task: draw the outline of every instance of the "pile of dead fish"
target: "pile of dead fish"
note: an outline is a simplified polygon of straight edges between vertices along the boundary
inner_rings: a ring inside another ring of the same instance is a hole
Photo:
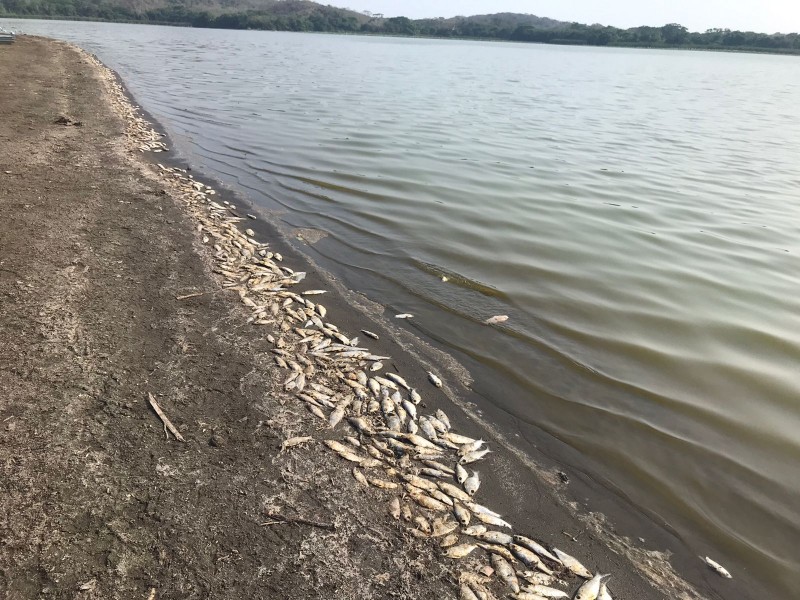
[[[571,597],[564,589],[574,577],[585,579],[573,596],[579,600],[609,599],[605,576],[589,572],[577,559],[555,548],[548,548],[531,537],[511,534],[512,526],[496,512],[475,501],[481,485],[479,473],[471,468],[490,453],[484,442],[453,432],[448,416],[441,410],[424,413],[421,392],[413,388],[400,373],[388,371],[383,363],[390,357],[374,354],[367,345],[330,322],[327,309],[321,302],[326,290],[302,289],[306,274],[283,265],[283,257],[255,238],[253,230],[241,228],[244,219],[228,201],[216,202],[214,189],[197,181],[184,170],[158,165],[159,174],[185,206],[196,223],[197,233],[203,243],[213,248],[214,268],[225,289],[235,292],[249,311],[249,323],[267,328],[275,363],[287,373],[282,385],[328,432],[343,431],[338,439],[326,439],[321,442],[343,460],[352,463],[352,474],[362,486],[385,492],[388,511],[412,537],[434,542],[446,558],[468,560],[459,580],[461,599],[493,599],[492,586],[506,586],[518,600]],[[139,116],[110,72],[108,78],[114,100],[128,123],[127,133],[133,150],[164,150],[159,135]],[[284,449],[310,440],[306,437],[286,440]],[[431,385],[442,388],[443,382],[433,373],[427,373]],[[376,334],[362,330],[365,341],[379,338]]]

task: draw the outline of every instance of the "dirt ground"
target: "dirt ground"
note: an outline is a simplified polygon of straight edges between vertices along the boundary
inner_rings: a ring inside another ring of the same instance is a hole
[[[119,144],[122,124],[106,103],[92,67],[68,46],[22,37],[14,46],[0,48],[0,343],[0,590],[6,598],[148,598],[154,589],[157,598],[348,598],[448,596],[455,589],[445,570],[388,523],[384,507],[373,501],[353,502],[355,482],[351,477],[330,478],[332,458],[317,448],[278,453],[279,442],[293,432],[291,423],[274,423],[280,405],[272,396],[273,371],[260,335],[245,327],[237,306],[221,294],[176,301],[176,296],[215,287],[193,245],[192,226],[158,185],[135,171]],[[183,444],[167,439],[146,398],[151,391],[188,440]],[[292,524],[261,525],[267,507],[335,526],[335,530]],[[73,124],[55,123],[63,115]]]
[[[417,540],[387,514],[388,493],[359,486],[345,464],[315,442],[280,452],[280,443],[291,436],[328,436],[274,383],[286,377],[275,366],[264,330],[246,324],[248,315],[234,291],[223,291],[188,214],[144,161],[129,152],[124,142],[125,123],[111,104],[98,67],[67,44],[23,36],[12,46],[0,47],[0,431],[0,597],[8,599],[49,598],[231,598],[456,598],[459,564],[442,558],[434,540]],[[497,445],[482,490],[513,523],[578,556],[591,556],[591,566],[615,574],[615,599],[717,598],[718,577],[701,567],[680,541],[654,527],[645,535],[658,549],[649,551],[614,529],[628,527],[626,506],[618,506],[612,524],[587,513],[580,521],[555,471],[535,467]],[[402,373],[414,369],[425,386],[424,364],[437,359],[436,352],[373,322],[368,326],[382,335],[376,351],[391,354]],[[433,408],[443,408],[461,432],[495,441],[503,434],[487,430],[438,390]],[[339,289],[325,303],[353,332],[364,326],[352,296]],[[147,400],[151,392],[187,441],[169,439]],[[665,560],[666,549],[680,557],[693,582],[687,585]],[[305,263],[312,285],[336,285]],[[269,512],[313,522],[275,522]],[[267,223],[252,222],[258,234],[270,235]],[[738,598],[757,597],[740,588]]]

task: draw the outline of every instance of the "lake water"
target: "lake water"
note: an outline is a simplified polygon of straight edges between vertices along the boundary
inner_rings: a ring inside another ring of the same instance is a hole
[[[102,24],[9,21],[13,28],[68,39],[87,48],[120,73],[136,98],[167,130],[190,163],[242,191],[289,230],[311,228],[327,235],[305,251],[349,285],[394,311],[417,315],[407,326],[449,350],[471,369],[487,405],[510,414],[523,438],[547,435],[572,448],[591,477],[674,529],[699,554],[715,556],[732,570],[746,570],[776,597],[791,597],[800,572],[800,229],[800,60],[792,57],[201,30]],[[509,314],[509,322],[492,329],[480,323],[494,314]]]

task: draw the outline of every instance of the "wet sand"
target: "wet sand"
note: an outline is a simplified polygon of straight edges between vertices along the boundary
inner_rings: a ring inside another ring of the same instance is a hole
[[[459,572],[479,565],[478,556],[460,562],[443,558],[433,539],[415,539],[385,512],[390,493],[359,486],[347,465],[315,440],[343,437],[345,427],[325,432],[292,395],[279,388],[287,374],[275,367],[266,329],[246,323],[251,313],[215,273],[214,250],[204,243],[186,201],[192,185],[154,164],[181,167],[168,153],[140,153],[141,138],[129,136],[108,74],[66,44],[26,37],[0,52],[0,197],[6,217],[1,224],[0,291],[5,309],[0,317],[4,345],[0,373],[0,457],[3,463],[0,563],[0,586],[9,598],[50,597],[157,597],[293,598],[456,597]],[[445,410],[458,433],[487,439],[494,453],[476,466],[484,480],[476,500],[502,513],[515,530],[573,554],[592,569],[615,574],[611,586],[615,598],[715,597],[727,590],[744,599],[757,596],[738,581],[722,581],[670,535],[616,499],[601,496],[590,480],[572,472],[564,483],[557,463],[530,446],[527,459],[504,446],[501,435],[477,421],[468,376],[443,354],[381,316],[382,309],[337,284],[284,242],[268,222],[261,219],[242,222],[293,270],[309,272],[302,289],[329,289],[324,298],[330,321],[352,336],[364,327],[381,335],[370,347],[424,394],[425,411]],[[146,397],[151,392],[187,442],[167,438]],[[265,525],[268,510],[333,526],[335,531],[301,523]],[[217,190],[215,202],[231,201],[242,216],[253,210],[209,180],[204,182]],[[280,442],[293,436],[311,436],[315,441],[280,453]],[[446,379],[443,392],[425,382],[428,367]],[[673,566],[693,583],[685,583],[662,558],[671,551]],[[608,522],[580,505],[588,497],[590,510],[606,513]],[[491,415],[501,428],[503,415]]]

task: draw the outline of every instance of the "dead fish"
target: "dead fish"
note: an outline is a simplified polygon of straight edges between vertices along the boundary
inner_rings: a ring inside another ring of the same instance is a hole
[[[371,339],[379,340],[379,338],[378,334],[376,334],[370,331],[361,329],[361,332],[368,337],[373,338]]]
[[[437,519],[433,524],[432,535],[434,537],[439,537],[453,533],[458,527],[458,524],[452,521],[442,521]]]
[[[408,432],[408,433],[415,434],[419,431],[419,427],[417,423],[414,419],[409,419],[407,423],[406,424],[406,428]]]
[[[352,470],[352,473],[355,479],[360,483],[365,486],[369,485],[366,477],[358,468],[354,467]]]
[[[496,315],[484,321],[484,325],[492,325],[504,322],[510,318],[506,315]]]
[[[330,413],[328,421],[331,429],[335,428],[342,419],[344,417],[347,406],[343,405],[336,408]]]
[[[600,591],[597,597],[597,600],[613,600],[612,596],[608,591],[606,583],[602,582],[600,587]]]
[[[506,559],[497,554],[492,554],[491,559],[491,563],[501,580],[512,589],[514,593],[518,594],[520,590],[519,582],[514,570]]]
[[[281,443],[280,451],[283,452],[289,448],[311,441],[314,438],[305,436],[303,437],[296,437],[290,438]]]
[[[472,544],[462,544],[460,545],[451,547],[445,552],[445,556],[449,558],[458,559],[463,558],[467,556],[479,546]]]
[[[438,482],[438,487],[445,493],[453,498],[461,501],[468,502],[471,500],[471,497],[459,488],[447,482]]]
[[[721,576],[725,578],[732,578],[732,576],[729,571],[728,571],[718,563],[707,556],[703,558],[704,562],[708,565]]]
[[[530,568],[534,567],[549,575],[554,574],[542,561],[537,554],[528,549],[516,544],[511,544],[510,549],[515,557],[519,559],[525,565]]]
[[[426,466],[440,471],[449,475],[453,475],[453,470],[446,465],[443,464],[434,460],[422,460],[421,462]]]
[[[455,473],[456,479],[458,483],[463,485],[466,480],[468,479],[469,475],[466,469],[465,469],[458,463],[456,463],[455,468]]]
[[[479,472],[473,470],[473,475],[465,480],[463,485],[465,490],[470,496],[474,496],[480,487],[480,483]]]
[[[409,392],[409,397],[412,402],[416,405],[420,403],[422,399],[418,392],[414,389],[412,388]]]
[[[481,524],[476,524],[478,525],[473,525],[465,528],[462,531],[463,534],[468,536],[475,537],[486,532],[487,530],[486,526]]]
[[[492,452],[488,449],[483,449],[463,455],[459,460],[459,463],[463,465],[466,464],[470,464],[478,461],[485,457],[488,453]]]
[[[430,490],[429,495],[443,503],[449,507],[453,507],[454,500],[442,492],[438,490]]]
[[[459,596],[460,600],[480,600],[472,590],[468,584],[462,583],[460,586],[460,591]]]
[[[399,497],[394,497],[389,503],[389,513],[395,520],[399,520],[401,515],[400,502]]]
[[[438,440],[438,435],[435,429],[429,419],[425,418],[419,420],[419,425],[424,434],[431,440]]]
[[[427,374],[430,381],[433,385],[439,388],[443,388],[443,383],[441,379],[433,373],[429,371],[428,370]]]
[[[407,390],[411,389],[405,379],[398,374],[389,372],[387,372],[386,377],[390,379],[402,387]]]
[[[325,290],[307,290],[309,291],[301,292],[302,297],[303,296],[308,296],[321,295],[327,293],[327,291]]]
[[[485,550],[487,552],[491,554],[495,554],[503,558],[510,563],[514,563],[518,560],[513,555],[506,547],[495,544],[491,544],[484,542],[478,542],[478,546]]]
[[[413,420],[417,420],[417,413],[416,406],[407,400],[402,400],[401,405],[408,415]]]
[[[534,584],[525,590],[546,598],[560,599],[561,598],[569,598],[569,594],[561,590],[540,584]]]
[[[449,477],[448,474],[436,469],[426,467],[421,469],[420,470],[420,474],[425,476],[434,478],[439,479],[443,479]]]
[[[414,315],[413,314],[403,313],[401,314],[399,314],[395,315],[395,318],[400,319],[408,319],[413,318]]]
[[[585,579],[592,579],[592,573],[576,559],[570,555],[554,547],[553,552],[559,559],[564,566],[573,573]]]
[[[446,439],[450,442],[460,446],[476,442],[475,438],[471,438],[452,432],[443,433],[442,437]]]
[[[348,420],[355,429],[361,433],[369,436],[373,436],[375,434],[375,430],[366,422],[366,420],[360,417],[352,417],[348,419]]]
[[[528,570],[523,572],[518,571],[517,575],[532,585],[549,585],[556,581],[555,577],[538,572]]]
[[[469,502],[465,502],[465,506],[475,514],[481,514],[488,515],[500,518],[501,516],[500,514],[486,507],[471,501]]]
[[[546,598],[538,594],[531,592],[526,591],[522,591],[513,596],[514,600],[547,600]]]
[[[431,525],[428,520],[421,516],[417,516],[412,520],[417,526],[419,530],[423,531],[425,534],[430,535],[432,531]]]
[[[448,416],[441,409],[437,409],[435,413],[436,418],[443,423],[446,427],[449,432],[451,425]]]
[[[507,546],[513,543],[513,539],[511,535],[502,532],[494,531],[486,531],[479,534],[475,534],[473,537],[492,544],[498,544],[503,546]]]
[[[516,543],[533,551],[539,555],[548,559],[556,563],[561,564],[561,561],[553,554],[536,541],[521,535],[515,535],[514,540]]]
[[[382,362],[378,361],[371,363],[370,370],[373,372],[381,370],[384,366]]]
[[[443,538],[440,543],[440,547],[444,548],[448,548],[455,545],[459,539],[458,535],[454,534],[450,534]]]
[[[462,456],[478,451],[485,443],[485,441],[481,439],[474,441],[470,443],[461,445],[458,450],[458,455]]]
[[[603,578],[608,577],[610,575],[597,574],[579,588],[573,600],[597,600],[600,590],[600,586]]]
[[[484,523],[495,526],[501,527],[505,527],[511,529],[512,527],[510,524],[501,518],[486,514],[478,513],[474,513],[477,518]]]
[[[394,490],[400,487],[398,483],[383,480],[376,478],[369,478],[368,481],[371,485],[380,489],[390,490]]]
[[[446,504],[427,495],[421,492],[413,492],[409,490],[409,496],[418,504],[424,508],[436,511],[444,512],[448,508]]]
[[[453,513],[458,521],[461,525],[466,527],[469,523],[471,518],[471,513],[467,509],[460,505],[457,501],[453,501]]]

